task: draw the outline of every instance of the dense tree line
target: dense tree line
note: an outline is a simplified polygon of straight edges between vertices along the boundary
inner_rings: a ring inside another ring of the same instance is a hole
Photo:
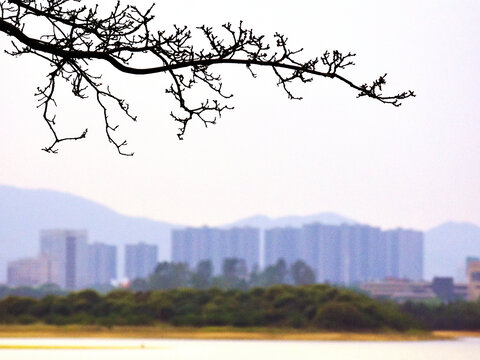
[[[276,264],[270,265],[260,272],[256,266],[251,273],[247,273],[247,269],[244,260],[236,258],[227,258],[223,261],[221,274],[217,276],[213,275],[213,266],[210,260],[206,260],[199,262],[195,269],[190,270],[187,264],[183,263],[173,263],[165,262],[159,263],[152,275],[145,279],[135,279],[131,285],[131,289],[135,291],[161,290],[177,288],[184,288],[207,289],[212,287],[222,289],[239,289],[244,290],[254,287],[267,287],[280,284],[300,285],[315,284],[315,276],[313,270],[304,262],[300,260],[288,267],[284,260],[280,259]]]
[[[457,301],[448,304],[417,302],[395,303],[378,301],[348,289],[340,289],[325,285],[292,286],[288,285],[277,285],[266,288],[255,287],[247,290],[210,288],[205,290],[198,290],[190,288],[148,291],[114,290],[103,295],[91,290],[66,293],[54,286],[44,286],[43,291],[57,294],[44,295],[40,289],[24,288],[9,289],[5,287],[0,287],[0,295],[6,296],[0,301],[0,324],[25,324],[37,322],[60,325],[67,324],[94,324],[107,326],[122,325],[151,325],[157,323],[164,323],[180,326],[240,326],[285,327],[343,330],[374,330],[391,329],[402,331],[414,328],[437,330],[480,330],[480,301],[474,302]]]
[[[111,290],[111,286],[98,286],[94,289],[68,293],[55,285],[48,284],[35,288],[24,287],[10,288],[0,285],[0,323],[11,324],[43,323],[60,325],[67,324],[94,324],[107,326],[124,325],[150,325],[161,323],[183,326],[290,327],[308,329],[347,330],[379,330],[390,329],[400,331],[420,329],[480,330],[480,301],[474,302],[457,301],[448,304],[419,302],[408,302],[401,304],[375,300],[363,294],[351,290],[316,284],[313,271],[303,261],[298,261],[288,268],[285,262],[281,260],[259,272],[256,268],[248,275],[245,264],[241,259],[229,258],[224,261],[221,274],[214,277],[211,261],[202,261],[191,271],[185,263],[159,263],[154,272],[146,279],[135,279],[130,285],[130,289],[117,289]]]
[[[10,296],[26,297],[35,298],[41,298],[48,295],[65,295],[66,291],[61,289],[58,285],[54,284],[44,284],[44,285],[37,287],[22,286],[16,287],[8,287],[0,284],[0,299]]]
[[[125,290],[115,290],[103,295],[91,290],[70,293],[64,296],[49,295],[40,299],[10,296],[0,301],[0,323],[21,323],[25,324],[38,322],[50,324],[95,324],[107,326],[122,325],[152,325],[158,323],[163,323],[179,326],[281,327],[338,330],[376,330],[391,329],[399,331],[422,327],[423,326],[393,303],[379,302],[366,296],[347,289],[341,289],[325,285],[306,285],[302,286],[276,285],[268,288],[253,288],[248,290],[211,288],[206,290],[198,290],[190,288],[136,292]]]
[[[402,311],[409,314],[422,323],[429,329],[442,330],[480,330],[480,300],[474,302],[456,301],[445,304],[441,303],[415,302],[406,302],[401,305]]]

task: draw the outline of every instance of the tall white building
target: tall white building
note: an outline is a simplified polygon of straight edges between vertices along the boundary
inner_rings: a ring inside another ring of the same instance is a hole
[[[88,284],[88,257],[87,232],[83,230],[67,230],[56,229],[52,230],[42,230],[40,233],[40,256],[48,258],[51,264],[51,282],[56,284],[63,288],[71,290],[85,288]]]

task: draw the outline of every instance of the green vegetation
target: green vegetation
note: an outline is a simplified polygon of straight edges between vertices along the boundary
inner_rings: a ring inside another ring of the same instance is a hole
[[[286,329],[341,331],[375,331],[448,330],[480,330],[480,302],[429,303],[407,302],[403,304],[375,300],[353,290],[323,285],[312,285],[315,281],[314,273],[304,262],[298,261],[289,268],[282,259],[260,272],[255,269],[248,275],[243,260],[232,258],[224,260],[221,275],[214,277],[211,261],[203,261],[192,271],[183,263],[160,262],[152,275],[146,279],[136,279],[131,283],[130,290],[110,290],[110,286],[98,286],[93,290],[66,293],[53,284],[35,288],[21,287],[12,289],[0,286],[0,324],[28,324],[116,326],[149,326],[216,327]]]
[[[402,311],[411,315],[416,319],[422,322],[428,329],[443,330],[480,330],[480,300],[475,302],[456,301],[447,304],[439,303],[407,302],[401,305]]]
[[[123,290],[115,290],[102,296],[92,290],[73,292],[64,296],[49,295],[40,299],[10,296],[0,301],[0,324],[18,324],[41,323],[57,325],[77,324],[84,325],[98,325],[110,327],[116,325],[152,325],[161,323],[176,326],[188,326],[192,327],[211,326],[291,328],[319,330],[352,331],[373,331],[386,330],[405,331],[421,327],[412,317],[402,312],[397,305],[390,303],[381,303],[361,294],[345,289],[336,288],[326,285],[309,285],[303,286],[278,285],[267,288],[254,288],[247,290],[210,288],[206,290],[198,290],[186,288],[160,291],[134,292]]]
[[[41,298],[48,295],[65,295],[66,291],[63,290],[58,286],[54,284],[45,284],[39,287],[29,287],[25,286],[10,288],[4,285],[0,285],[0,299],[10,296],[26,297],[35,298]]]
[[[258,268],[254,268],[250,275],[247,271],[246,264],[242,259],[234,258],[225,258],[222,267],[222,273],[217,276],[213,277],[213,267],[211,261],[207,260],[201,261],[194,270],[190,270],[187,264],[183,263],[179,263],[163,262],[158,264],[152,275],[146,279],[135,279],[131,285],[131,289],[135,291],[162,290],[178,288],[185,288],[206,289],[210,288],[229,289],[239,289],[244,290],[255,287],[267,287],[280,284],[301,285],[314,284],[315,280],[314,271],[304,262],[298,259],[289,269],[284,260],[280,259],[277,263],[266,267],[263,271],[259,272]]]

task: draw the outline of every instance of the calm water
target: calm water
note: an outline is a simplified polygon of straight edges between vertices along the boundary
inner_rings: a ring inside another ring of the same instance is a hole
[[[163,360],[169,359],[182,360],[187,359],[204,360],[232,360],[263,359],[286,360],[299,359],[304,360],[334,359],[376,360],[374,359],[403,360],[433,359],[438,360],[447,359],[480,360],[480,339],[467,338],[455,341],[399,342],[334,342],[292,341],[285,342],[277,341],[242,341],[206,340],[162,340],[120,339],[116,340],[104,339],[4,339],[0,338],[0,346],[11,345],[21,345],[95,347],[111,347],[106,349],[0,349],[0,359],[5,360],[47,360],[80,360],[108,359],[121,360],[144,360],[148,359]],[[127,347],[127,349],[112,349],[112,347]]]

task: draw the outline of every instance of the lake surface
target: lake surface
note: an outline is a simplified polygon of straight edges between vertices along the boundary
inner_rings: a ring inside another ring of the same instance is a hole
[[[480,360],[480,338],[466,338],[453,341],[389,342],[360,342],[346,341],[342,342],[326,341],[299,341],[201,340],[101,339],[24,339],[0,338],[0,359],[4,360],[67,360],[88,360],[101,359],[128,360],[167,360],[225,360],[269,359],[278,360],[317,360],[321,359],[336,360],[352,359],[359,360],[407,360],[418,360],[422,359],[447,360],[457,359],[468,360]],[[42,349],[21,348],[4,349],[9,346],[16,347],[37,347]]]

